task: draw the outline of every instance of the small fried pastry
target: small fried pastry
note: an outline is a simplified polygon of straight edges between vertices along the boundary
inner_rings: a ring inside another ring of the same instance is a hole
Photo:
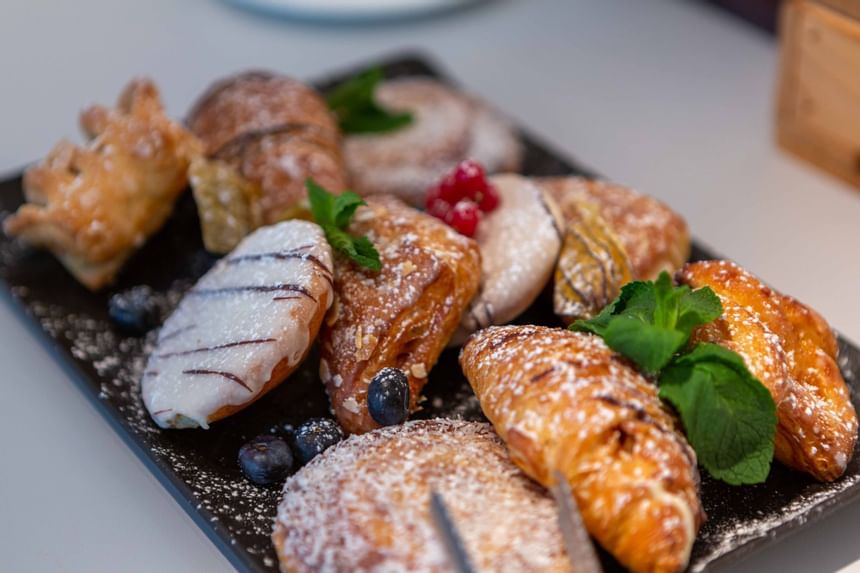
[[[656,387],[595,336],[540,326],[506,326],[486,328],[472,336],[461,352],[460,363],[488,419],[509,448],[513,462],[544,486],[552,486],[554,469],[559,471],[569,482],[589,532],[611,554],[634,573],[668,573],[680,571],[686,566],[692,545],[704,517],[698,495],[698,476],[695,454],[677,428],[677,422],[658,398]]]
[[[346,188],[346,174],[340,150],[340,134],[335,120],[322,98],[311,87],[290,78],[266,72],[248,72],[217,82],[197,102],[189,115],[188,123],[191,129],[204,143],[207,156],[231,164],[240,175],[261,189],[260,205],[264,220],[268,224],[285,219],[306,203],[305,180],[311,178],[328,190],[339,193]]]
[[[820,481],[831,481],[843,474],[853,454],[858,428],[857,415],[836,361],[838,349],[835,337],[826,321],[813,310],[792,298],[777,292],[737,265],[727,261],[705,261],[687,264],[678,274],[679,281],[695,288],[710,286],[720,298],[724,311],[722,317],[695,330],[692,340],[719,344],[739,354],[749,369],[770,391],[777,406],[778,425],[775,440],[775,457],[787,466],[807,472]]]
[[[126,260],[162,226],[172,211],[175,201],[186,185],[186,173],[191,158],[200,152],[199,144],[189,132],[165,115],[157,89],[150,80],[134,80],[124,89],[115,110],[93,105],[81,114],[81,126],[91,141],[84,148],[65,141],[58,144],[43,161],[26,171],[23,182],[26,203],[3,223],[7,234],[20,237],[28,243],[51,250],[77,279],[88,288],[96,290],[111,282]]]
[[[374,95],[379,104],[394,111],[412,112],[413,122],[404,128],[389,133],[348,135],[345,139],[344,154],[354,189],[361,194],[386,193],[393,194],[414,206],[423,206],[425,192],[464,159],[475,159],[490,173],[519,170],[522,150],[514,131],[501,116],[484,104],[434,80],[425,78],[403,78],[381,82]]]
[[[159,332],[157,344],[150,356],[141,383],[143,401],[154,421],[163,428],[203,428],[249,405],[286,379],[302,362],[316,336],[324,315],[332,300],[332,254],[322,230],[313,222],[294,220],[259,229],[244,239],[234,251],[220,260],[185,296]]]
[[[272,536],[282,571],[293,573],[380,571],[407,571],[417,573],[445,573],[453,569],[430,515],[430,495],[433,490],[442,497],[475,569],[483,573],[545,573],[570,571],[562,541],[553,500],[511,463],[505,448],[488,424],[439,419],[414,421],[353,436],[324,452],[286,481]]]
[[[353,235],[367,235],[381,255],[382,269],[376,273],[358,267],[342,256],[335,260],[335,302],[320,335],[321,362],[320,375],[326,387],[334,412],[343,428],[351,433],[365,432],[379,426],[368,413],[367,392],[371,379],[384,367],[396,367],[407,373],[410,391],[410,411],[415,409],[429,373],[459,323],[464,310],[477,291],[480,274],[480,253],[474,241],[459,234],[436,218],[413,209],[392,196],[369,196],[366,207],[359,208],[349,229]]]

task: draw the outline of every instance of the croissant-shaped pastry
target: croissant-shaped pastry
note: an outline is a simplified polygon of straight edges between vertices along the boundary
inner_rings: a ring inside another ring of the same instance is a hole
[[[778,425],[775,440],[775,457],[788,466],[808,473],[821,481],[831,481],[842,475],[853,454],[858,428],[857,415],[836,361],[838,349],[836,340],[828,324],[813,310],[794,299],[775,291],[737,265],[727,261],[705,261],[687,264],[678,274],[679,281],[695,288],[710,286],[721,299],[724,311],[721,318],[696,330],[691,340],[717,343],[738,353],[751,371],[770,391],[777,406]]]
[[[506,326],[489,328],[474,334],[461,352],[460,363],[487,416],[509,448],[514,462],[540,483],[550,487],[555,469],[567,478],[581,510],[586,527],[597,541],[634,573],[668,573],[683,570],[688,560],[691,547],[704,516],[698,495],[698,476],[695,454],[677,429],[676,421],[659,400],[656,388],[596,336],[539,326]]]
[[[94,105],[81,114],[81,126],[91,140],[84,148],[65,141],[58,144],[43,161],[27,170],[22,184],[28,202],[3,222],[8,235],[19,236],[31,244],[51,250],[77,279],[90,289],[98,289],[111,282],[124,263],[168,218],[187,181],[186,174],[190,160],[200,152],[200,144],[188,131],[165,115],[157,88],[150,80],[135,80],[128,84],[119,99],[116,110]]]
[[[261,190],[260,206],[266,223],[279,221],[296,212],[306,196],[304,185],[307,178],[311,178],[328,190],[338,192],[346,188],[346,174],[340,150],[340,134],[334,118],[321,97],[311,88],[295,80],[267,72],[247,72],[215,83],[197,102],[189,115],[188,123],[193,132],[205,143],[207,157],[226,162]]]
[[[282,571],[293,573],[378,572],[443,573],[454,571],[430,515],[430,491],[435,491],[442,497],[474,567],[481,573],[565,573],[571,570],[562,543],[554,501],[510,462],[506,449],[487,423],[437,419],[413,421],[351,437],[324,452],[286,481],[272,536]]]
[[[365,432],[379,426],[368,413],[367,392],[369,382],[384,367],[400,368],[407,374],[410,390],[410,411],[415,409],[428,374],[456,328],[466,307],[477,291],[480,278],[480,257],[477,244],[437,219],[411,208],[392,196],[372,196],[367,198],[368,206],[359,208],[349,229],[352,234],[369,236],[380,254],[383,269],[376,273],[358,267],[341,256],[335,260],[335,302],[320,333],[321,351],[320,375],[326,386],[334,412],[343,428],[351,433]]]

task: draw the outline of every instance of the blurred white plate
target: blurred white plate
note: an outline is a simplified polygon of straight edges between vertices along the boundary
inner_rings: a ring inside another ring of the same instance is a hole
[[[227,0],[234,5],[285,16],[319,20],[335,20],[340,21],[357,20],[364,21],[396,18],[419,15],[462,6],[476,2],[478,0]]]

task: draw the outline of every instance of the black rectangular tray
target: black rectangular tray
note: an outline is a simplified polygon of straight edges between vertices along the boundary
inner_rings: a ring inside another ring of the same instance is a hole
[[[278,570],[269,535],[279,496],[279,488],[260,488],[245,481],[235,461],[239,445],[263,432],[284,432],[312,416],[329,416],[328,402],[317,374],[318,361],[313,355],[286,383],[246,410],[214,425],[210,430],[161,431],[151,422],[139,398],[138,381],[155,337],[129,338],[116,332],[107,318],[107,301],[111,293],[141,284],[150,284],[165,305],[172,305],[216,260],[202,248],[198,221],[192,198],[186,192],[168,224],[130,260],[113,288],[94,294],[81,287],[50,254],[31,249],[0,236],[0,276],[5,288],[0,289],[96,408],[237,569],[252,572],[269,572]],[[860,457],[856,454],[842,479],[825,485],[775,463],[768,481],[758,486],[732,487],[705,478],[701,489],[708,518],[692,551],[690,571],[717,570],[824,517],[860,496]],[[424,393],[428,399],[419,417],[444,416],[483,419],[480,409],[457,364],[457,350],[448,350],[433,371]],[[530,175],[591,174],[522,130],[526,153],[523,172]],[[452,83],[423,57],[408,55],[380,63],[387,76],[424,75]],[[858,407],[855,372],[860,371],[860,351],[840,336],[840,366]],[[23,200],[20,177],[0,183],[0,215],[14,211]],[[556,324],[545,296],[520,318],[521,322]],[[707,250],[694,243],[692,260],[715,258]],[[323,90],[357,70],[315,84]],[[607,554],[601,554],[608,572],[622,570]]]

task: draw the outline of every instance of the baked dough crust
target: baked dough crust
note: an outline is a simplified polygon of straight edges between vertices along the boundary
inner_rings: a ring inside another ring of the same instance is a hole
[[[368,206],[359,208],[349,229],[352,234],[368,236],[381,255],[382,271],[375,273],[358,267],[342,256],[335,259],[335,301],[321,331],[321,356],[320,375],[325,384],[334,412],[343,428],[350,433],[361,433],[379,427],[367,411],[367,387],[374,375],[384,367],[399,367],[407,374],[410,388],[410,411],[415,409],[428,374],[457,327],[465,309],[477,291],[480,278],[480,254],[476,243],[458,233],[437,219],[409,207],[394,197],[380,195],[367,197]]]
[[[558,469],[568,480],[580,508],[585,525],[594,538],[632,572],[678,572],[686,566],[695,536],[704,517],[698,494],[698,474],[695,455],[677,428],[676,421],[658,398],[656,387],[613,352],[597,336],[538,326],[505,326],[488,328],[473,335],[461,352],[460,363],[485,413],[510,450],[513,462],[544,486],[553,485],[553,471]]]
[[[770,391],[777,405],[778,426],[775,441],[775,457],[787,466],[810,474],[820,481],[832,481],[842,475],[853,455],[858,425],[856,412],[851,402],[848,389],[837,365],[838,343],[826,321],[811,308],[770,288],[736,264],[726,261],[704,261],[687,264],[678,274],[679,281],[695,288],[710,286],[721,299],[724,310],[723,317],[696,330],[691,340],[717,343],[741,355],[749,369]]]

